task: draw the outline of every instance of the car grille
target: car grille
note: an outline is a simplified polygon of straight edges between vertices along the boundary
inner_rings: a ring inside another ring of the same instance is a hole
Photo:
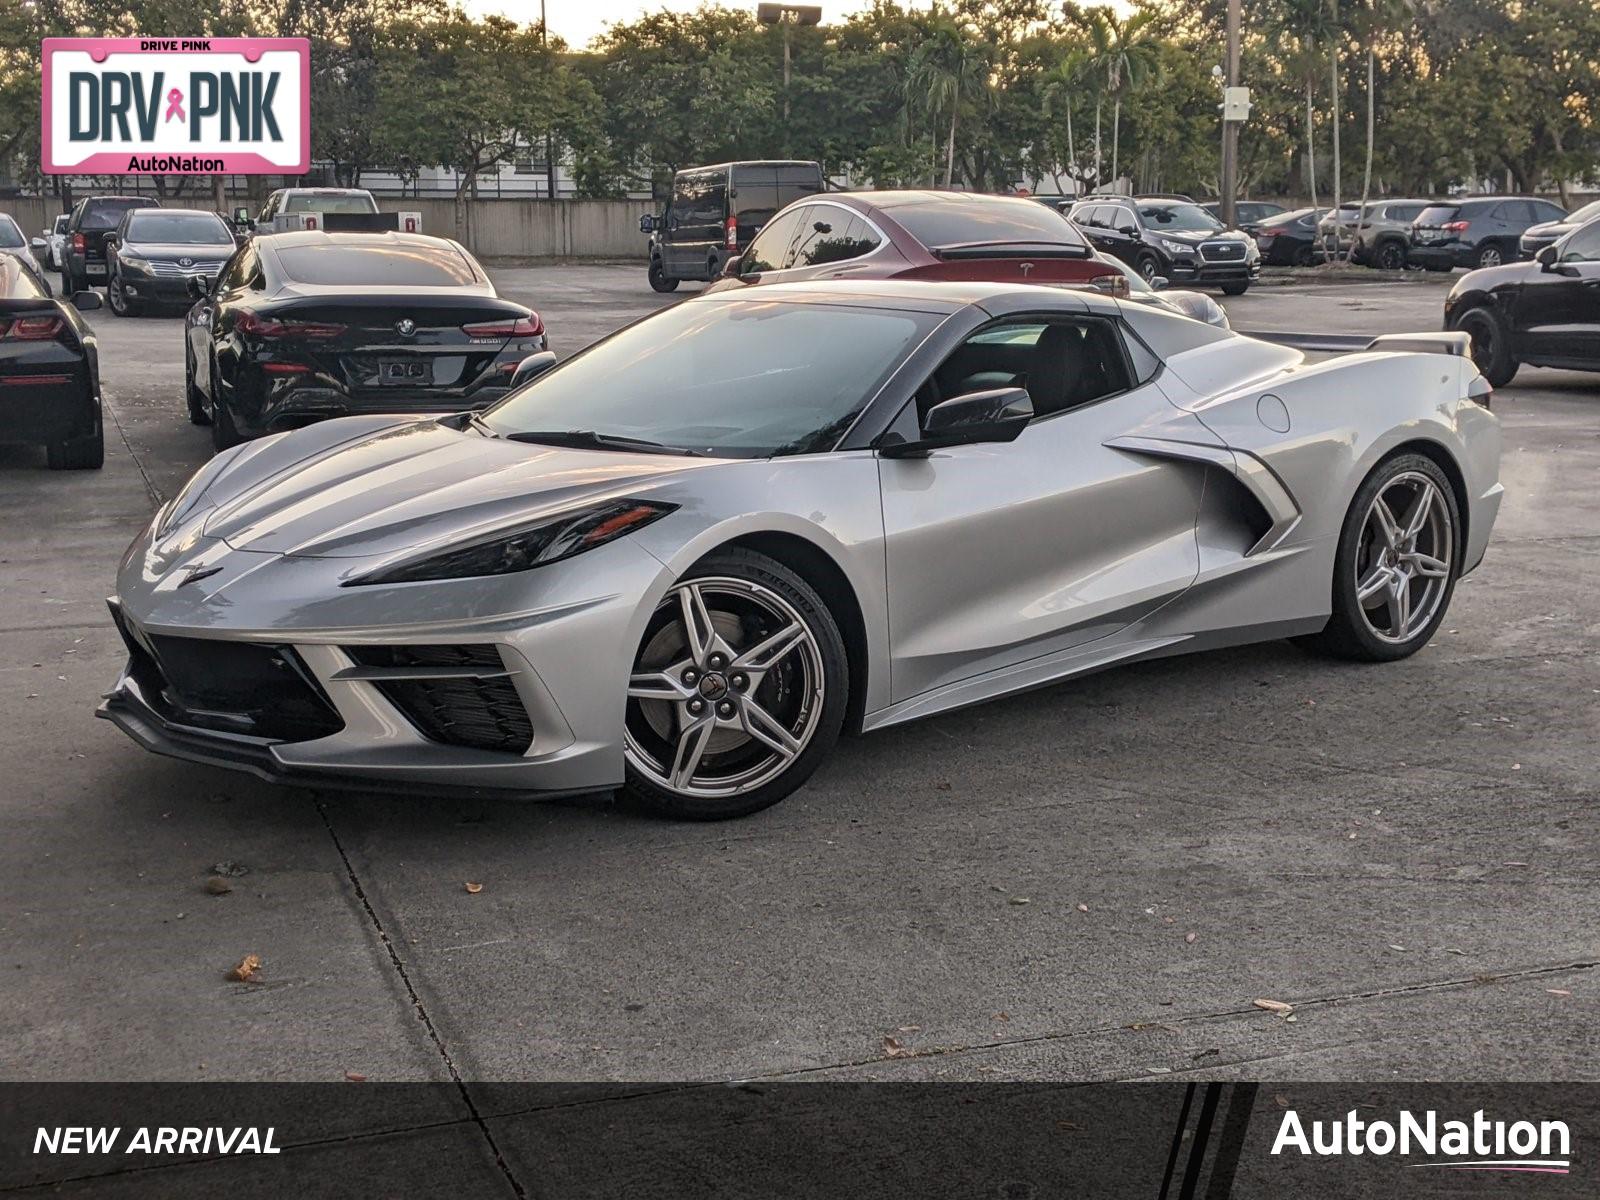
[[[216,274],[222,266],[221,262],[215,263],[198,262],[188,267],[184,267],[174,261],[158,260],[150,260],[151,273],[158,278],[173,278],[208,277]]]
[[[527,750],[533,739],[532,723],[496,646],[489,644],[460,645],[358,646],[343,649],[359,666],[400,671],[411,668],[432,673],[412,678],[375,678],[370,681],[428,739],[450,745],[521,754]]]
[[[1201,245],[1201,255],[1206,261],[1221,262],[1242,261],[1246,255],[1245,243],[1230,241],[1211,241]]]
[[[147,634],[139,630],[118,610],[112,611],[130,654],[129,670],[145,701],[165,719],[186,726],[277,741],[302,741],[328,736],[343,729],[343,719],[291,647]]]

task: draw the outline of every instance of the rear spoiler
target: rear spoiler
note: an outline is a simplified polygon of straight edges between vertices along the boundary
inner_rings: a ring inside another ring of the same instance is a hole
[[[1424,332],[1381,335],[1368,343],[1364,349],[1370,352],[1377,351],[1431,353],[1468,357],[1471,349],[1470,334],[1458,331],[1442,332]]]
[[[1384,352],[1436,353],[1462,357],[1470,357],[1470,336],[1462,332],[1427,332],[1388,334],[1373,338],[1367,335],[1265,331],[1237,331],[1243,336],[1305,351],[1327,353]]]

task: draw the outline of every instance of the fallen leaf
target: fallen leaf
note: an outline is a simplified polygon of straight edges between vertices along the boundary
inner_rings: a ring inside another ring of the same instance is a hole
[[[205,891],[211,895],[218,896],[230,893],[233,889],[232,885],[225,877],[218,875],[212,875],[206,879],[203,886]]]
[[[1090,910],[1087,905],[1083,903],[1079,903],[1076,907],[1079,912],[1086,913]]]
[[[886,1057],[892,1058],[909,1057],[915,1052],[896,1037],[886,1035],[883,1039],[883,1050]]]
[[[217,876],[236,877],[246,875],[249,871],[249,867],[231,860],[224,860],[211,866],[210,873]]]
[[[1058,1128],[1064,1131],[1079,1131],[1082,1127],[1071,1121],[1065,1120],[1058,1120],[1056,1124]]]
[[[1027,897],[1014,896],[1009,898],[1008,903],[1019,906],[1026,905],[1031,903],[1031,899]]]
[[[363,1083],[367,1081],[367,1076],[347,1069],[344,1073],[344,1077],[346,1081],[354,1083]]]
[[[1253,1001],[1255,1007],[1280,1015],[1287,1015],[1293,1012],[1293,1005],[1282,1001],[1268,998],[1258,998]]]
[[[263,963],[261,958],[253,953],[245,955],[236,966],[229,971],[227,977],[231,980],[241,982],[250,982]]]
[[[1288,1108],[1291,1102],[1288,1097],[1280,1093],[1275,1093],[1273,1097],[1275,1103],[1281,1108]]]
[[[1396,944],[1389,944],[1388,948],[1393,951],[1400,952],[1406,952],[1406,948],[1402,945]]]
[[[1192,944],[1197,941],[1198,935],[1196,931],[1190,931],[1185,934],[1185,943]]]
[[[483,884],[479,882],[466,882],[464,886],[467,893],[476,895],[483,890]]]

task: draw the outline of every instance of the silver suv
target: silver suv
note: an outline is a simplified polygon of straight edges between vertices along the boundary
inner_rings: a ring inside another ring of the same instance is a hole
[[[1336,228],[1338,249],[1341,256],[1348,248],[1350,261],[1389,270],[1400,270],[1406,266],[1411,224],[1432,201],[1422,199],[1382,199],[1368,202],[1364,216],[1358,221],[1359,202],[1342,205],[1336,215],[1330,212],[1318,225],[1319,247],[1332,249]]]

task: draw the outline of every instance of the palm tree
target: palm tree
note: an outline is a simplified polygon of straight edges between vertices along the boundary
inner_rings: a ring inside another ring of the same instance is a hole
[[[1337,26],[1329,0],[1278,0],[1273,31],[1281,41],[1293,41],[1298,49],[1287,60],[1291,69],[1302,77],[1305,94],[1305,121],[1308,180],[1313,208],[1317,205],[1317,193],[1313,118],[1315,77],[1320,70],[1320,49],[1325,45],[1332,47],[1335,64],[1337,60]],[[1337,143],[1337,122],[1333,133]]]
[[[1361,205],[1358,220],[1364,219],[1370,192],[1375,136],[1375,51],[1378,40],[1385,33],[1399,26],[1415,13],[1415,0],[1367,0],[1368,6],[1363,15],[1363,35],[1367,44],[1366,83],[1366,151]]]
[[[1074,195],[1081,191],[1073,128],[1073,114],[1074,98],[1081,93],[1084,55],[1079,50],[1069,52],[1045,77],[1042,94],[1043,110],[1046,119],[1052,119],[1059,110],[1065,117],[1067,172],[1074,182]]]
[[[980,48],[969,38],[962,27],[936,11],[933,24],[926,38],[911,56],[905,85],[908,103],[917,103],[932,119],[948,115],[945,186],[952,186],[959,112],[962,104],[980,92],[987,79],[988,69]]]
[[[1111,177],[1114,183],[1120,176],[1119,144],[1121,102],[1125,94],[1138,88],[1157,69],[1159,52],[1151,28],[1157,14],[1148,10],[1136,13],[1120,23],[1109,10],[1097,9],[1104,31],[1104,47],[1093,64],[1105,76],[1105,92],[1113,100],[1113,133]]]

